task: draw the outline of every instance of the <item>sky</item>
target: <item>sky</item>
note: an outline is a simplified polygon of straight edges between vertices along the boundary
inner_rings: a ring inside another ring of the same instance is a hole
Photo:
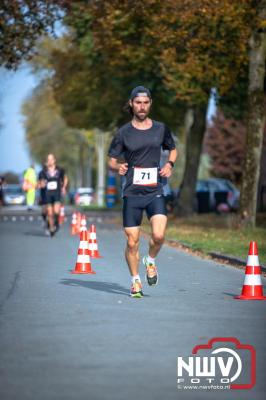
[[[0,173],[4,173],[10,171],[20,174],[30,165],[31,161],[25,137],[25,130],[23,124],[23,117],[21,114],[21,108],[24,100],[30,95],[32,90],[38,83],[37,78],[31,73],[30,69],[27,65],[23,65],[16,72],[12,71],[8,71],[0,68],[0,126],[0,153]],[[213,98],[210,98],[207,117],[209,120],[215,112],[215,103]]]
[[[21,114],[21,106],[26,97],[30,94],[32,89],[37,85],[37,80],[30,71],[29,67],[24,65],[17,71],[8,71],[4,69],[0,69],[0,124],[2,125],[0,128],[0,172],[12,171],[17,173],[21,173],[30,165],[30,159],[25,138],[25,133],[23,125],[23,118]]]

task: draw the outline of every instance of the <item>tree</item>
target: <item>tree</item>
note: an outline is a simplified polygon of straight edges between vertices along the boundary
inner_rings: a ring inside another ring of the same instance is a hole
[[[260,211],[264,211],[264,208],[266,203],[264,202],[266,191],[266,124],[265,124],[263,140],[263,145],[261,158],[260,169],[260,176],[258,188],[258,210]]]
[[[129,118],[121,111],[132,88],[139,84],[147,85],[152,91],[154,98],[159,97],[160,101],[154,101],[153,112],[154,118],[161,119],[162,115],[167,116],[167,122],[174,131],[180,123],[180,117],[184,111],[180,112],[181,106],[177,107],[173,92],[164,86],[159,71],[158,62],[155,57],[151,57],[151,51],[155,52],[156,47],[152,50],[146,42],[146,34],[144,28],[148,20],[148,10],[143,14],[145,7],[141,6],[139,10],[140,2],[136,1],[129,6],[128,2],[106,2],[102,1],[90,2],[79,1],[72,4],[66,15],[65,21],[74,33],[69,42],[69,47],[66,52],[60,52],[54,53],[54,65],[56,73],[54,77],[56,97],[61,105],[66,118],[70,118],[70,109],[73,111],[71,125],[79,123],[87,127],[93,126],[105,130],[113,130],[116,126],[125,122]],[[121,49],[116,49],[112,41],[113,28],[115,32],[114,41],[120,33],[125,39],[121,46],[129,43],[129,48],[121,55]],[[116,8],[119,13],[117,21],[112,21],[108,11],[114,12]],[[109,32],[105,23],[112,23]],[[142,46],[137,46],[139,40]]]
[[[0,11],[0,64],[9,69],[15,69],[23,59],[29,59],[33,54],[36,40],[44,33],[53,33],[55,21],[60,18],[60,10],[62,15],[61,7],[67,7],[68,0],[2,0]]]
[[[34,91],[30,97],[23,103],[22,111],[25,118],[24,123],[26,130],[26,138],[29,145],[31,155],[38,163],[43,164],[48,153],[54,153],[60,165],[66,169],[69,176],[75,179],[78,167],[78,163],[79,149],[84,147],[84,137],[79,140],[80,132],[69,128],[60,115],[60,110],[54,99],[52,89],[47,82],[42,82]]]
[[[253,9],[250,1],[233,1],[203,0],[196,2],[192,0],[167,0],[163,2],[152,0],[131,2],[114,0],[110,4],[103,1],[92,2],[90,8],[91,15],[90,24],[95,46],[107,61],[118,69],[126,70],[128,75],[142,66],[142,76],[154,73],[160,80],[161,85],[166,93],[171,93],[172,107],[184,106],[189,109],[193,116],[190,129],[187,133],[186,144],[186,163],[183,181],[181,187],[179,210],[181,214],[187,215],[193,212],[194,192],[197,176],[203,138],[206,126],[205,122],[208,99],[212,87],[216,87],[221,95],[226,94],[241,76],[245,74],[248,57],[246,46],[250,30],[249,20],[253,17]]]
[[[265,124],[265,107],[266,103],[265,88],[266,71],[265,67],[266,59],[266,0],[256,1],[256,14],[255,23],[250,36],[249,45],[249,74],[248,97],[247,134],[245,164],[244,162],[243,174],[245,177],[242,182],[240,205],[240,213],[242,226],[246,226],[255,227],[256,217],[257,198],[260,164],[262,150],[263,136],[263,132]]]
[[[205,137],[204,142],[205,147],[212,160],[212,166],[211,170],[213,175],[220,178],[228,179],[238,185],[240,184],[242,177],[246,132],[245,126],[241,122],[234,119],[225,118],[224,114],[219,110],[209,126],[208,126]]]
[[[247,67],[249,59],[247,48],[248,40],[256,23],[256,8],[259,2],[250,0],[201,0],[197,2],[193,0],[148,0],[144,1],[116,0],[109,2],[99,0],[72,2],[67,10],[65,20],[73,33],[70,39],[67,51],[55,50],[53,59],[54,71],[53,82],[56,98],[60,104],[64,116],[71,126],[98,127],[103,130],[112,129],[122,120],[122,114],[117,112],[120,108],[130,89],[136,84],[143,83],[152,89],[154,95],[163,100],[154,103],[154,114],[160,118],[169,120],[171,126],[180,124],[180,113],[189,108],[193,116],[191,127],[187,134],[186,157],[186,164],[180,197],[180,207],[182,214],[187,215],[193,211],[194,190],[198,173],[198,167],[206,123],[205,119],[209,92],[215,86],[222,97],[226,97],[237,84],[240,79],[247,80]]]
[[[4,173],[5,183],[8,184],[19,184],[20,179],[19,175],[13,172],[9,171],[8,171]]]
[[[180,195],[179,208],[178,212],[182,215],[190,215],[193,211],[194,194],[204,133],[206,129],[206,114],[208,98],[212,87],[216,87],[219,93],[223,95],[227,93],[239,78],[244,75],[247,61],[247,53],[245,47],[249,33],[248,17],[253,13],[247,1],[204,1],[195,2],[190,0],[181,2],[173,0],[163,2],[164,10],[160,13],[164,17],[155,16],[158,33],[158,41],[162,48],[160,60],[166,85],[175,91],[177,97],[186,103],[192,114],[192,123],[186,139],[186,165]]]

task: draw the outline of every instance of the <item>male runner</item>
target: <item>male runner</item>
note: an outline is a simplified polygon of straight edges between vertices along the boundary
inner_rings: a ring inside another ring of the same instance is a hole
[[[68,179],[63,169],[57,166],[55,157],[53,154],[49,154],[47,157],[46,165],[40,173],[41,178],[40,181],[40,186],[45,187],[46,189],[46,205],[48,221],[50,235],[54,236],[55,232],[59,229],[59,217],[61,202],[61,194],[66,195],[66,188],[68,183]]]
[[[158,273],[155,263],[155,259],[163,243],[167,221],[167,215],[161,179],[170,177],[177,157],[177,152],[173,138],[169,130],[163,123],[148,118],[152,103],[150,91],[142,85],[132,90],[128,104],[133,117],[131,121],[120,128],[111,143],[108,154],[110,158],[109,163],[110,168],[116,170],[123,178],[122,188],[123,192],[123,224],[127,240],[125,255],[132,279],[130,293],[132,297],[143,297],[141,280],[139,274],[139,249],[140,227],[144,209],[151,223],[151,234],[148,255],[143,258],[143,263],[146,268],[146,280],[150,286],[158,284]],[[162,168],[159,168],[161,149],[169,150],[168,160]],[[120,163],[121,156],[125,161]]]

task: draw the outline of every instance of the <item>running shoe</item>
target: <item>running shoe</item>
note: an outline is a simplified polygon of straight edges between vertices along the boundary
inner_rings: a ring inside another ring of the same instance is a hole
[[[54,229],[50,229],[50,236],[53,237],[55,235],[56,231],[55,227]]]
[[[143,297],[142,286],[140,280],[136,279],[134,283],[133,282],[131,286],[130,293],[131,297],[138,298],[139,298]]]
[[[146,269],[146,274],[145,278],[147,283],[151,286],[157,285],[158,283],[158,273],[157,268],[154,264],[150,263],[148,263],[147,258],[147,256],[144,256],[143,259],[143,263]]]

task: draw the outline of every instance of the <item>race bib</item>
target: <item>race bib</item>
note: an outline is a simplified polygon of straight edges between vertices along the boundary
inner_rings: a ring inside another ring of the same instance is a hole
[[[138,185],[152,186],[156,186],[157,184],[157,172],[158,172],[157,168],[148,168],[134,167],[133,184]]]
[[[57,188],[57,182],[55,181],[50,181],[52,182],[48,182],[47,185],[47,190],[56,190]]]

